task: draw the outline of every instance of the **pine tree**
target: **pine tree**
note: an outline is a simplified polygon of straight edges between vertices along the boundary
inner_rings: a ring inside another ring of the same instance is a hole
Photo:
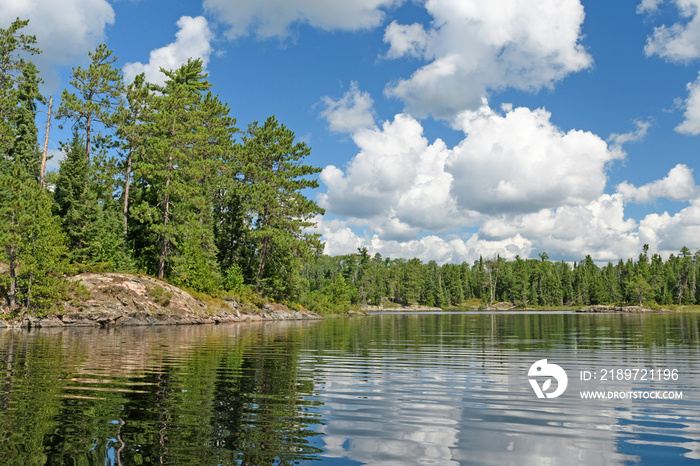
[[[314,226],[313,216],[323,214],[323,210],[301,193],[303,189],[319,187],[317,181],[305,177],[320,172],[320,169],[299,162],[311,152],[304,142],[295,142],[295,134],[273,116],[268,118],[263,125],[250,124],[239,155],[242,175],[239,191],[249,230],[248,238],[255,244],[257,269],[254,281],[259,289],[263,288],[263,279],[294,273],[293,262],[321,249],[319,235],[307,233],[305,229]],[[267,286],[268,291],[273,287]]]
[[[144,123],[149,119],[151,91],[145,80],[145,75],[142,73],[136,77],[132,83],[126,88],[126,98],[122,100],[115,114],[116,132],[121,141],[120,148],[124,155],[122,201],[122,215],[124,238],[128,236],[128,215],[133,171],[137,156],[145,151],[147,137],[144,131]]]
[[[201,60],[192,60],[175,71],[163,71],[169,78],[163,87],[158,88],[159,94],[152,98],[148,121],[144,123],[143,134],[149,139],[135,171],[144,191],[138,204],[129,209],[138,225],[138,233],[158,242],[142,245],[155,261],[154,270],[159,278],[170,277],[175,283],[202,291],[214,291],[221,283],[217,261],[218,250],[214,236],[213,202],[218,191],[217,186],[224,174],[224,159],[233,152],[232,135],[235,131],[232,119],[228,117],[228,108],[210,93],[201,93],[211,87],[206,78]]]
[[[123,92],[123,84],[120,69],[113,67],[117,59],[105,44],[100,44],[95,51],[88,54],[92,62],[86,70],[80,67],[73,68],[71,85],[77,93],[70,92],[66,89],[62,92],[61,103],[55,118],[62,120],[69,120],[73,122],[73,129],[84,131],[85,159],[90,162],[92,144],[94,140],[98,123],[107,128],[113,125],[112,117]]]
[[[94,181],[93,170],[84,155],[85,147],[82,138],[75,133],[71,144],[62,146],[66,156],[60,167],[54,193],[55,211],[59,216],[67,238],[70,259],[79,269],[116,270],[130,270],[131,262],[127,253],[116,210],[110,208],[110,204],[100,199],[98,188],[101,184]]]

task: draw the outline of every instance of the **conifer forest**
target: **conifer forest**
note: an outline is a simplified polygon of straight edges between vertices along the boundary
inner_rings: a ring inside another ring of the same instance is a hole
[[[257,293],[269,299],[297,302],[313,310],[340,310],[352,305],[422,305],[448,308],[476,301],[485,304],[507,301],[519,306],[573,306],[614,303],[698,304],[700,253],[684,248],[665,260],[645,247],[638,257],[601,265],[588,256],[575,263],[551,261],[544,251],[536,259],[483,257],[469,265],[384,258],[361,247],[355,254],[333,257],[324,255],[320,235],[313,233],[314,218],[325,213],[312,199],[320,168],[303,164],[311,149],[274,116],[240,127],[227,104],[219,99],[200,60],[191,60],[175,70],[161,70],[167,78],[164,85],[151,84],[141,75],[125,84],[115,53],[102,44],[89,54],[89,66],[73,68],[70,83],[56,100],[40,94],[41,79],[31,57],[42,52],[34,37],[22,33],[27,22],[19,19],[0,31],[0,259],[3,268],[0,286],[5,311],[43,312],[67,296],[65,277],[87,271],[149,274],[191,291],[211,295]],[[46,171],[47,147],[50,131],[59,125],[70,130],[71,137],[59,142],[65,156],[58,171]]]

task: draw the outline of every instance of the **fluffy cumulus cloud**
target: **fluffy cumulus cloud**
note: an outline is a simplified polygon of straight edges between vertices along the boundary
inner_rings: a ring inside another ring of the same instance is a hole
[[[326,30],[346,30],[350,31],[371,28],[380,25],[385,16],[384,9],[396,5],[401,4],[403,0],[346,0],[339,2],[320,0],[271,0],[262,2],[258,0],[204,0],[205,11],[213,17],[228,25],[227,35],[231,38],[253,34],[261,38],[279,37],[284,38],[290,34],[290,26],[296,23],[307,23],[312,26]]]
[[[498,255],[507,258],[512,258],[517,255],[528,257],[534,252],[532,242],[518,233],[511,237],[499,239],[482,239],[478,233],[469,235],[465,238],[452,237],[446,238],[430,235],[403,241],[394,239],[387,239],[378,233],[374,233],[370,236],[357,235],[350,226],[348,221],[342,220],[327,220],[317,219],[317,227],[316,231],[322,234],[325,246],[324,253],[333,256],[354,253],[361,247],[367,247],[371,255],[378,253],[385,257],[398,258],[411,258],[416,257],[426,262],[434,260],[440,263],[452,263],[471,262],[481,257],[494,257]]]
[[[501,240],[519,235],[529,239],[535,251],[546,251],[553,257],[576,260],[591,254],[598,260],[614,260],[621,257],[632,257],[640,250],[640,243],[636,229],[637,225],[635,221],[624,217],[624,200],[621,194],[604,194],[585,205],[575,206],[564,206],[553,209],[543,209],[537,212],[523,215],[494,217],[485,221],[480,230],[484,238],[490,240]]]
[[[700,134],[700,73],[698,77],[694,82],[688,84],[687,86],[689,94],[684,103],[685,112],[684,115],[684,121],[674,129],[677,131],[685,134],[696,135]]]
[[[673,216],[665,212],[661,214],[650,214],[640,221],[639,230],[640,243],[649,244],[651,249],[656,251],[665,256],[672,253],[676,254],[684,246],[694,248],[700,235],[700,206],[697,200]]]
[[[639,187],[630,184],[625,181],[617,186],[617,190],[625,199],[640,203],[650,202],[658,198],[664,198],[676,201],[686,201],[695,199],[698,193],[698,189],[695,183],[693,175],[693,170],[684,164],[679,164],[670,170],[667,176],[660,180],[655,181]]]
[[[526,257],[533,251],[546,250],[553,256],[575,260],[590,253],[602,260],[634,255],[639,248],[636,222],[624,218],[624,202],[646,191],[659,192],[657,188],[629,188],[625,193],[605,194],[607,165],[625,156],[620,145],[636,138],[619,135],[611,145],[592,133],[574,130],[565,132],[551,123],[549,113],[542,109],[534,110],[505,106],[502,113],[494,111],[484,102],[480,110],[462,113],[455,121],[465,133],[464,139],[451,149],[440,139],[430,142],[424,137],[422,125],[410,115],[401,114],[377,127],[358,130],[352,136],[360,152],[343,168],[327,166],[320,175],[326,190],[318,200],[328,213],[346,218],[343,222],[327,223],[321,228],[328,250],[335,254],[352,252],[362,245],[388,256],[431,258],[454,262],[469,261],[491,252],[512,258],[516,253]],[[680,167],[658,183],[668,187],[686,174]],[[460,234],[464,227],[478,228],[477,233]],[[365,232],[363,237],[354,233],[358,229]]]
[[[386,58],[399,58],[405,56],[421,57],[425,52],[428,42],[429,37],[423,26],[417,23],[409,25],[404,25],[398,24],[395,20],[385,29],[384,42],[389,44],[390,48],[386,55]]]
[[[483,105],[479,110],[464,112],[457,119],[457,123],[468,136],[452,150],[446,164],[446,170],[454,179],[452,192],[461,209],[469,209],[489,214],[534,212],[541,209],[567,205],[583,205],[596,199],[603,193],[607,180],[605,169],[609,163],[624,156],[621,151],[609,148],[606,142],[593,133],[577,130],[563,131],[551,123],[549,113],[543,109],[505,108],[504,115],[494,111],[487,105]]]
[[[647,56],[658,56],[673,62],[686,62],[700,57],[700,0],[669,0],[676,6],[682,20],[669,26],[663,25],[655,27],[653,32],[648,38],[644,49]],[[653,13],[664,0],[644,0],[638,6],[637,11],[641,13]]]
[[[161,67],[167,70],[177,69],[190,58],[200,58],[205,66],[208,64],[212,50],[211,41],[213,36],[206,19],[202,16],[196,17],[183,16],[176,22],[179,29],[176,35],[175,41],[165,46],[150,52],[149,62],[145,64],[140,62],[128,63],[122,68],[127,82],[131,82],[139,73],[145,73],[148,81],[154,83],[163,84],[166,78],[164,74],[159,71]]]
[[[332,165],[326,167],[319,177],[328,188],[326,193],[319,196],[319,203],[329,213],[357,219],[371,219],[375,229],[385,237],[396,239],[414,238],[421,231],[445,231],[459,226],[468,221],[469,212],[460,212],[450,193],[453,177],[443,169],[450,152],[442,141],[438,139],[431,144],[423,135],[423,129],[420,123],[408,115],[400,114],[392,121],[384,122],[381,128],[361,129],[351,136],[360,150],[344,170]]]
[[[350,90],[343,95],[340,99],[336,99],[326,96],[322,98],[321,102],[326,108],[320,113],[328,122],[330,131],[339,132],[352,133],[364,128],[369,128],[374,127],[373,100],[368,92],[364,92],[360,90],[356,82],[352,82]]]
[[[429,31],[417,24],[407,26],[392,23],[386,28],[385,41],[391,46],[386,56],[396,58],[407,55],[421,55],[428,63],[414,72],[412,76],[388,85],[385,94],[404,100],[410,112],[417,116],[432,115],[439,118],[450,118],[465,109],[473,109],[479,106],[479,99],[493,90],[508,88],[532,91],[551,86],[569,74],[588,68],[593,61],[580,42],[581,26],[585,15],[580,0],[543,0],[535,2],[518,0],[497,0],[486,2],[478,0],[427,0],[425,7],[434,20]]]
[[[63,65],[71,63],[78,57],[86,57],[88,52],[92,50],[105,39],[105,29],[115,21],[115,13],[107,0],[68,0],[34,1],[0,0],[0,23],[8,25],[17,18],[28,19],[31,23],[22,31],[27,34],[36,35],[42,54],[32,59],[42,72],[42,76],[51,86],[59,85],[57,75],[52,69],[53,65]]]

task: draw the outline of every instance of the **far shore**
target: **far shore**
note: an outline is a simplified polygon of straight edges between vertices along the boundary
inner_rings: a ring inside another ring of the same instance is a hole
[[[602,305],[580,306],[564,306],[544,307],[540,306],[534,307],[519,307],[512,303],[502,302],[491,305],[456,307],[445,308],[415,305],[411,306],[391,305],[393,306],[365,306],[361,307],[361,312],[429,312],[433,311],[442,312],[477,311],[493,312],[504,311],[542,311],[542,312],[566,310],[581,313],[652,313],[673,312],[672,310],[664,308],[653,308],[644,306],[632,305]],[[685,307],[689,308],[684,310],[696,310],[695,307]]]

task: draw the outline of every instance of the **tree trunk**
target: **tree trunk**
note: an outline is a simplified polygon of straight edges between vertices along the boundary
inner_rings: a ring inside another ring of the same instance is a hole
[[[10,279],[8,293],[8,304],[11,311],[15,311],[16,305],[17,279],[16,274],[16,252],[14,243],[10,243],[8,254],[9,266],[9,273]],[[10,235],[13,240],[16,239],[15,234],[15,213],[12,211],[10,222]]]
[[[129,149],[125,171],[124,195],[123,210],[123,227],[124,235],[126,238],[127,232],[128,210],[129,202],[130,180],[130,176],[132,167],[133,147],[132,145]]]
[[[262,280],[262,279],[267,256],[268,253],[270,237],[266,235],[263,239],[263,242],[260,255],[260,264],[258,272],[257,285],[258,289]],[[269,221],[268,219],[270,214],[269,209],[269,205],[265,205],[263,216],[261,221],[261,225],[263,228],[267,226]]]
[[[266,236],[263,240],[263,243],[261,251],[261,260],[258,272],[257,283],[258,289],[262,280],[269,245],[269,237]]]
[[[89,115],[86,120],[86,161],[89,167],[90,156],[90,152],[91,132],[91,118]]]
[[[48,112],[45,138],[42,159],[40,175],[40,187],[44,188],[45,170],[47,158],[49,136],[51,119],[52,105],[52,96],[50,96],[48,107]]]
[[[167,169],[168,173],[166,180],[165,187],[166,193],[164,197],[164,229],[162,239],[157,278],[162,280],[164,276],[165,262],[165,258],[167,251],[167,245],[168,241],[167,228],[169,221],[169,195],[167,191],[169,187],[171,179],[170,176],[170,172],[172,169],[172,154],[170,154],[168,160],[168,165]]]

